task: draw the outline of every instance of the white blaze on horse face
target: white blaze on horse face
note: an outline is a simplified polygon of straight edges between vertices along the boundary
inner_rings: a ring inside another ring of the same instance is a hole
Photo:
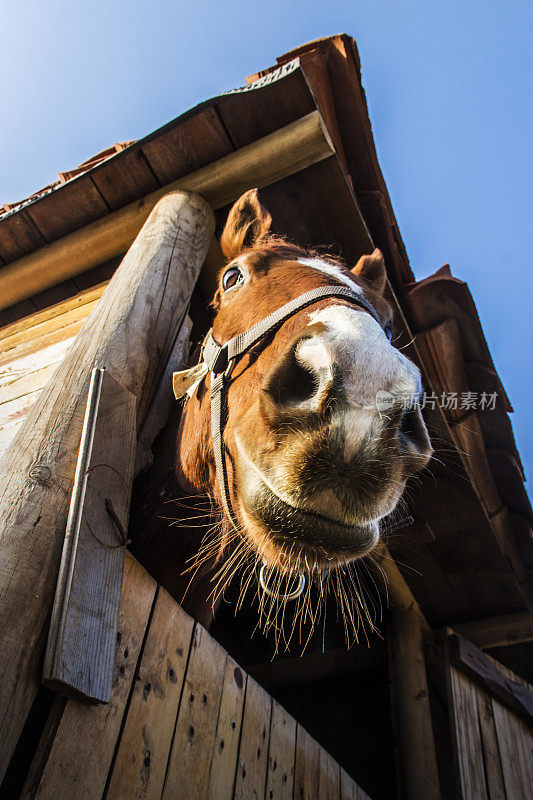
[[[355,292],[362,294],[362,289],[355,281],[342,271],[340,267],[334,264],[329,263],[317,258],[301,258],[297,260],[301,264],[320,271],[333,277],[342,282]]]
[[[418,368],[399,351],[391,345],[379,324],[366,312],[342,305],[332,305],[309,313],[309,324],[323,323],[324,329],[316,338],[314,349],[308,346],[309,355],[320,352],[320,360],[323,365],[328,355],[331,364],[336,366],[342,385],[342,390],[349,404],[348,409],[341,412],[335,422],[345,430],[345,458],[350,460],[376,421],[376,416],[380,413],[376,403],[376,395],[380,392],[387,392],[401,400],[417,393],[420,386],[420,374]],[[304,362],[305,351],[299,348],[298,359]],[[309,358],[309,365],[314,368],[313,358]]]

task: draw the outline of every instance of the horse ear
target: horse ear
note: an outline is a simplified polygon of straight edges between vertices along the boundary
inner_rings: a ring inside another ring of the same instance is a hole
[[[231,260],[239,255],[243,250],[251,248],[267,238],[272,220],[271,216],[258,200],[257,189],[251,189],[242,195],[236,202],[231,209],[221,237],[221,248],[227,259]]]
[[[367,281],[381,294],[383,294],[386,286],[387,278],[386,270],[383,255],[379,249],[375,249],[371,255],[365,255],[360,258],[355,266],[350,270],[353,274]]]

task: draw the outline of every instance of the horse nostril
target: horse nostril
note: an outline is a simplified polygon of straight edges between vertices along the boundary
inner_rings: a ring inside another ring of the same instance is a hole
[[[296,360],[293,352],[279,364],[270,375],[265,390],[272,398],[277,405],[285,407],[298,406],[308,401],[316,394],[318,387],[318,376]]]
[[[400,442],[408,446],[410,450],[426,460],[430,457],[432,450],[430,439],[418,404],[415,404],[413,407],[404,411],[401,417],[398,428],[398,435]]]
[[[332,386],[332,367],[331,360],[323,344],[312,337],[307,336],[298,338],[287,350],[268,374],[263,390],[263,409],[267,411],[267,416],[280,415],[319,413],[323,411]]]

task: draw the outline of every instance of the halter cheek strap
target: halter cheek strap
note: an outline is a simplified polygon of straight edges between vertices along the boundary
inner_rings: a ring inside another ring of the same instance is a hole
[[[264,337],[276,329],[297,312],[325,298],[336,298],[349,301],[365,310],[381,325],[379,318],[374,308],[363,296],[348,287],[338,286],[323,286],[311,290],[290,301],[276,310],[245,332],[237,335],[222,345],[215,340],[211,328],[205,340],[201,359],[211,374],[211,426],[215,465],[223,508],[235,527],[239,526],[231,504],[223,437],[225,425],[225,414],[226,388],[231,376],[235,360],[247,352]]]

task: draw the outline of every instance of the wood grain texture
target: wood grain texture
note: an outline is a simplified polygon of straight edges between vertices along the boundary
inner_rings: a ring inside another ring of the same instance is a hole
[[[483,754],[483,747],[479,722],[476,690],[467,677],[462,674],[452,666],[450,670],[450,679],[453,701],[454,730],[455,734],[456,748],[462,794],[463,800],[486,800],[489,796],[487,792]]]
[[[533,785],[533,735],[531,729],[497,700],[493,698],[493,711],[500,753],[504,783],[507,796],[507,800],[522,800],[531,796],[531,789]]]
[[[55,373],[73,339],[71,338],[56,343],[38,352],[32,353],[0,367],[0,458],[1,458],[42,390]]]
[[[155,136],[143,141],[142,150],[161,185],[166,185],[182,176],[197,170],[231,153],[234,148],[214,108],[205,108],[202,112],[181,121],[179,125],[168,125],[165,130],[159,130]]]
[[[134,475],[137,476],[153,462],[152,444],[167,422],[172,406],[175,401],[171,390],[173,372],[185,367],[189,353],[192,324],[190,318],[186,316],[181,326],[164,370],[161,380],[148,409],[138,433],[137,446],[135,461]]]
[[[454,625],[454,630],[460,635],[481,649],[486,649],[514,644],[533,640],[533,627],[530,614],[527,610],[513,613]]]
[[[271,698],[249,675],[247,685],[241,739],[238,758],[234,798],[238,800],[263,800],[265,791],[271,710]]]
[[[81,175],[69,185],[69,204],[67,214],[60,191],[55,191],[29,205],[26,210],[29,216],[37,228],[41,231],[47,242],[52,241],[59,236],[63,235],[104,215],[109,211],[109,207],[97,189],[92,180],[91,175],[87,174]]]
[[[296,748],[295,765],[294,800],[314,800],[318,797],[319,783],[319,757],[320,747],[318,743],[301,725],[297,726]]]
[[[164,590],[160,588],[138,671],[135,677],[134,687],[118,749],[105,800],[160,800],[176,721],[194,624],[192,620]]]
[[[103,367],[137,397],[137,427],[144,418],[188,306],[189,300],[213,233],[214,222],[211,210],[200,197],[176,191],[159,203],[116,272],[94,310],[51,381],[43,391],[4,456],[0,473],[0,671],[3,677],[3,691],[0,700],[0,777],[4,772],[39,684],[43,647],[43,628],[51,607],[67,517],[90,375],[93,367]]]
[[[417,800],[422,796],[428,800],[440,798],[439,783],[423,644],[423,631],[425,623],[414,601],[410,603],[405,602],[409,598],[400,596],[399,600],[404,600],[404,608],[393,613],[392,618],[392,658],[394,701],[398,722],[401,758],[404,780],[404,788],[407,800]],[[391,569],[395,565],[391,558],[388,573],[392,585]],[[393,602],[396,608],[396,599],[393,594]],[[398,585],[393,591],[399,593]]]
[[[520,683],[504,674],[494,661],[472,644],[461,637],[453,634],[448,640],[451,663],[467,675],[479,686],[498,698],[504,704],[516,714],[525,720],[529,725],[533,725],[533,693]]]
[[[504,785],[501,758],[497,737],[492,700],[490,696],[481,690],[477,689],[477,703],[480,729],[483,747],[483,755],[485,767],[485,774],[490,800],[506,800],[506,793]]]
[[[53,304],[40,311],[36,311],[0,328],[0,350],[2,354],[6,348],[5,341],[14,335],[26,332],[32,329],[37,336],[41,334],[43,329],[35,327],[50,320],[56,320],[57,326],[61,324],[61,318],[63,314],[79,309],[98,300],[101,296],[108,282],[105,281],[64,300]],[[88,316],[88,310],[84,316]]]
[[[112,688],[113,668],[125,549],[121,533],[105,505],[110,502],[123,530],[127,529],[136,445],[136,398],[131,392],[116,381],[104,369],[95,369],[92,374],[61,561],[54,602],[43,671],[43,681],[45,685],[63,694],[98,702],[108,702]]]
[[[71,698],[66,705],[35,794],[35,800],[57,800],[64,798],[71,800],[99,800],[103,793],[116,742],[119,734],[126,705],[156,590],[155,583],[135,560],[128,554],[126,561],[120,613],[112,697],[107,705],[91,706]]]
[[[331,755],[321,748],[319,758],[319,785],[318,800],[339,800],[340,796],[340,768],[338,763],[334,761]]]
[[[35,312],[0,329],[0,458],[7,448],[38,395],[52,377],[74,338],[95,306],[107,283],[103,283],[41,311]]]
[[[0,368],[0,421],[2,418],[2,406],[7,403],[22,398],[35,391],[38,391],[44,387],[56,370],[61,358],[58,360],[32,370],[17,369],[18,363],[13,370],[3,369]]]
[[[158,189],[161,185],[148,165],[142,149],[129,147],[122,153],[120,159],[112,158],[101,163],[91,174],[92,181],[110,209],[114,210],[148,193]]]
[[[49,330],[43,331],[37,331],[35,335],[21,336],[18,344],[14,347],[7,348],[0,353],[0,365],[2,366],[14,363],[18,360],[61,342],[73,339],[82,328],[90,312],[94,309],[96,304],[93,304],[86,314],[82,315],[76,314],[67,325],[64,319],[58,320],[59,324],[55,322],[42,324]]]
[[[341,792],[340,796],[342,800],[368,800],[368,796],[358,785],[353,778],[350,777],[342,767],[340,773]]]
[[[163,793],[162,800],[186,800],[205,797],[208,789],[211,760],[215,742],[217,724],[225,675],[226,653],[198,623],[195,628],[188,667],[185,680],[182,699]]]
[[[517,797],[528,796],[529,789],[533,784],[533,731],[524,722],[507,709],[496,699],[492,697],[492,708],[500,752],[503,776],[508,798],[514,800],[513,793],[513,787],[520,781]],[[520,676],[491,657],[490,660],[504,677],[522,686],[531,693],[533,690],[533,686]],[[515,763],[513,753],[519,753],[520,763],[518,772],[513,769]]]
[[[4,267],[0,275],[0,308],[4,308],[53,284],[91,268],[124,252],[128,248],[157,202],[167,193],[180,190],[198,193],[215,209],[227,206],[252,186],[261,188],[284,178],[332,155],[334,150],[319,113],[315,111],[283,128],[180,179],[50,244]]]
[[[266,789],[265,797],[271,800],[292,800],[293,794],[296,739],[296,722],[278,702],[273,699],[272,706]]]
[[[233,794],[240,737],[241,732],[247,675],[228,654],[226,662],[224,682],[211,763],[208,791],[206,797],[210,800],[231,800]]]
[[[17,432],[21,427],[32,406],[39,396],[42,390],[38,389],[21,396],[5,403],[0,406],[0,456],[3,456]]]
[[[19,212],[11,214],[3,219],[0,228],[0,254],[3,260],[7,263],[46,244],[46,241],[29,216],[28,216],[26,208]]]

